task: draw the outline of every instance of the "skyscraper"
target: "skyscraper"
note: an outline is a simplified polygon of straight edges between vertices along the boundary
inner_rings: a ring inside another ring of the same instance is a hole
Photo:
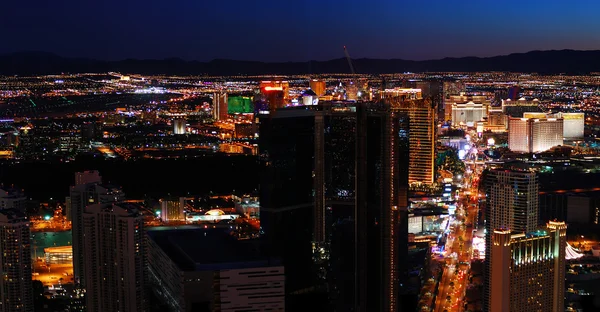
[[[84,249],[83,247],[87,311],[91,312],[120,311],[126,312],[145,311],[146,306],[145,295],[146,279],[144,273],[147,263],[147,258],[143,217],[140,212],[124,203],[109,203],[107,204],[97,204],[86,207],[83,214],[84,230]]]
[[[273,111],[266,115],[260,115],[259,134],[259,151],[262,167],[260,179],[260,215],[262,232],[261,237],[265,242],[269,256],[281,257],[286,273],[286,290],[288,294],[311,288],[315,282],[312,255],[313,230],[314,224],[313,184],[315,135],[314,128],[315,121],[314,112],[303,107],[292,107]],[[285,304],[294,305],[294,296],[289,296]]]
[[[538,195],[539,189],[538,178],[535,172],[498,169],[494,169],[489,172],[486,183],[487,190],[486,223],[486,228],[489,235],[496,229],[505,227],[510,229],[511,231],[526,232],[534,231],[537,226],[538,212]]]
[[[260,89],[261,93],[265,94],[268,93],[272,91],[278,91],[282,92],[283,100],[286,101],[289,99],[289,82],[287,81],[280,81],[275,80],[271,81],[261,81],[260,84]]]
[[[320,96],[325,95],[326,87],[326,82],[325,80],[315,79],[311,79],[309,83],[310,88],[315,92],[317,96]]]
[[[349,253],[339,246],[332,246],[332,268],[347,268],[352,264],[355,272],[347,272],[354,275],[354,294],[350,296],[355,302],[335,303],[337,307],[358,310],[392,310],[398,305],[398,286],[404,269],[400,262],[407,246],[406,233],[402,229],[407,228],[406,217],[408,181],[408,116],[383,103],[324,103],[316,114],[315,197],[315,241],[331,245],[332,225],[345,218],[354,224],[353,232],[337,232],[355,236],[345,238],[356,242],[352,246],[355,258],[350,260],[340,255]],[[342,292],[335,295],[342,301],[348,300]],[[335,282],[332,289],[348,288]],[[340,272],[330,272],[335,276],[341,276]],[[333,263],[335,261],[348,263]]]
[[[111,186],[101,184],[101,178],[98,171],[89,171],[79,172],[75,174],[75,185],[70,188],[70,196],[66,198],[67,215],[72,222],[73,250],[73,262],[74,276],[81,283],[85,282],[84,276],[83,239],[84,232],[83,227],[83,214],[85,207],[92,204],[113,202],[123,200],[125,196],[123,192],[118,188]]]
[[[173,133],[177,135],[185,134],[186,132],[186,120],[182,118],[178,118],[173,120]]]
[[[563,144],[563,118],[515,118],[509,117],[509,131],[508,144],[510,149],[515,152],[535,153],[545,151],[555,146]]]
[[[329,272],[334,276],[342,276],[347,273],[352,277],[352,285],[341,286],[344,281],[333,281],[332,291],[336,306],[342,309],[352,309],[356,311],[393,311],[398,308],[399,287],[404,268],[401,262],[407,247],[407,236],[408,144],[409,119],[407,114],[384,103],[368,103],[337,102],[324,103],[312,108],[284,108],[261,120],[261,151],[272,170],[286,168],[286,172],[293,174],[293,180],[281,171],[277,174],[270,173],[269,179],[261,183],[261,223],[267,213],[275,209],[288,213],[289,209],[264,207],[263,196],[267,196],[267,204],[272,205],[274,196],[281,196],[285,199],[298,198],[298,194],[304,194],[304,205],[295,204],[295,211],[301,206],[309,208],[305,213],[310,214],[312,227],[308,228],[316,259],[331,258],[333,270],[353,270],[349,272]],[[281,233],[300,226],[295,219],[291,224],[271,222],[268,216],[263,228],[266,236],[273,235],[276,226],[281,227]],[[333,234],[333,225],[340,219],[347,219],[345,230]],[[353,242],[342,246],[331,246],[331,250],[337,254],[326,255],[330,245],[342,241]],[[337,289],[345,288],[350,294],[335,293]],[[353,254],[352,259],[344,258],[342,254]],[[345,236],[331,241],[331,235]],[[266,187],[285,187],[276,191]],[[298,184],[284,186],[295,180]],[[286,273],[294,269],[286,267]],[[283,246],[290,244],[281,242]]]
[[[550,221],[546,227],[527,233],[514,233],[507,229],[497,229],[493,231],[492,238],[493,242],[490,263],[491,271],[489,275],[490,281],[489,312],[514,312],[545,311],[560,312],[564,311],[565,271],[566,224],[562,222],[556,222]]]
[[[227,120],[228,116],[228,94],[223,92],[217,92],[213,94],[213,119],[216,120]]]
[[[161,217],[165,222],[172,221],[184,221],[185,219],[184,211],[185,205],[185,197],[181,197],[177,198],[165,198],[160,200],[161,206]]]
[[[571,113],[559,112],[554,114],[546,112],[539,113],[527,112],[523,112],[523,118],[542,119],[554,118],[563,120],[563,137],[570,139],[580,139],[584,137],[585,119],[585,113],[581,112],[577,113]]]
[[[498,169],[489,171],[486,181],[486,240],[484,280],[484,311],[558,311],[563,308],[564,294],[564,270],[566,225],[562,222],[549,222],[546,228],[538,229],[538,195],[539,191],[538,178],[535,172]]]
[[[5,312],[33,312],[33,301],[31,277],[31,257],[30,234],[29,224],[23,213],[15,209],[0,210],[0,252],[3,256],[0,259],[0,268],[2,271],[2,279],[0,279],[0,311]]]
[[[434,166],[436,131],[436,126],[435,109],[432,105],[430,100],[424,99],[414,95],[410,88],[405,90],[393,90],[389,91],[385,98],[385,102],[390,104],[393,110],[407,115],[409,122],[409,151],[410,155],[409,170],[409,183],[414,184],[434,184]]]
[[[289,82],[285,81],[261,81],[259,86],[258,93],[254,96],[255,106],[255,113],[262,114],[271,111],[271,112],[284,107],[290,102],[289,91]]]

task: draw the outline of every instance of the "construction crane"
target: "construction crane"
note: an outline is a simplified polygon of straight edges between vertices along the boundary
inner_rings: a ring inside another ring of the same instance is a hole
[[[356,96],[358,97],[356,98],[360,98],[362,92],[361,91],[358,84],[358,80],[354,77],[356,73],[353,65],[352,60],[350,56],[346,47],[347,46],[343,46],[344,52],[350,68],[352,76],[351,83],[352,83],[354,88],[356,88],[357,92]]]
[[[353,66],[351,58],[346,47],[347,46],[343,46],[344,51],[346,59],[347,59],[349,66],[351,70],[351,74],[354,75],[355,75],[355,71]]]

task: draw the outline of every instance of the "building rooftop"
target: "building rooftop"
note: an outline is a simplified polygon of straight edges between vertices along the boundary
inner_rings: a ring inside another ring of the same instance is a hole
[[[184,271],[208,271],[279,265],[280,263],[261,254],[259,240],[238,240],[223,229],[208,229],[196,226],[186,226],[182,227],[164,227],[152,228],[147,232],[150,239],[155,243]]]
[[[103,203],[91,205],[85,208],[85,213],[93,213],[110,212],[116,214],[120,216],[129,216],[133,217],[142,216],[139,210],[139,206],[133,203],[120,202],[118,203]]]
[[[0,210],[0,222],[7,223],[12,223],[25,222],[27,221],[26,217],[24,213],[16,209],[2,209],[4,210]]]
[[[19,198],[24,197],[23,190],[15,187],[7,187],[1,186],[0,189],[0,197],[7,198]]]
[[[302,94],[302,96],[317,96],[317,95],[312,89],[309,89],[305,90]]]

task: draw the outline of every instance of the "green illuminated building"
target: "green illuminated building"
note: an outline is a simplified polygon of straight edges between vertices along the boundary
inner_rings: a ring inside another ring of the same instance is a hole
[[[254,108],[251,96],[229,96],[228,101],[228,114],[245,113],[254,113]]]

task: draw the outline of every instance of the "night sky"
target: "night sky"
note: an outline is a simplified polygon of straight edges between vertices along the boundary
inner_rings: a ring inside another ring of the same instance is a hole
[[[600,49],[600,2],[593,0],[548,0],[544,1],[530,0],[431,0],[427,1],[381,0],[255,0],[40,0],[2,0],[0,7],[0,53],[23,51],[45,51],[73,57],[85,57],[109,60],[128,58],[156,58],[179,57],[184,59],[205,61],[217,58],[269,61],[290,61],[323,60],[343,57],[342,45],[347,45],[352,57],[424,59],[465,56],[489,56],[534,50],[563,49]]]

